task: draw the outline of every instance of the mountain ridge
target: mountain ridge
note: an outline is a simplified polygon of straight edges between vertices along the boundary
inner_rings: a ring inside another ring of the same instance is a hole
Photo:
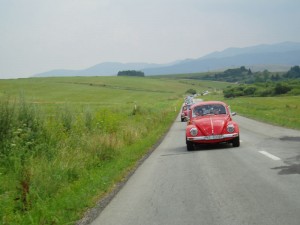
[[[273,71],[279,68],[288,69],[293,66],[300,64],[300,43],[296,42],[283,42],[275,44],[263,44],[241,48],[231,47],[224,50],[210,53],[202,57],[191,59],[178,60],[175,62],[167,64],[143,63],[132,63],[106,62],[97,64],[86,69],[78,70],[68,70],[64,69],[58,70],[53,70],[33,75],[35,77],[64,76],[112,76],[123,70],[138,70],[143,72],[147,75],[159,75],[185,73],[191,73],[211,71],[224,69],[232,67],[238,67],[243,66],[250,67],[253,71],[260,67],[261,69],[263,64],[267,70]]]

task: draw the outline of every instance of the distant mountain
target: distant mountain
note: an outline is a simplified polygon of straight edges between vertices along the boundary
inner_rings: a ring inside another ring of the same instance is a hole
[[[202,57],[195,59],[191,59],[179,60],[170,64],[131,63],[123,64],[124,63],[111,62],[101,63],[86,69],[80,70],[54,70],[47,72],[34,75],[39,77],[54,76],[104,76],[116,75],[119,71],[126,70],[138,70],[142,71],[147,75],[179,74],[182,73],[192,73],[219,70],[243,66],[249,67],[252,71],[269,69],[267,70],[271,71],[288,70],[291,66],[300,65],[300,43],[292,42],[284,42],[282,43],[265,45],[260,45],[242,48],[229,48],[219,52],[214,52]]]
[[[36,74],[35,73],[34,77],[42,77],[67,76],[106,76],[117,75],[118,71],[129,70],[141,70],[144,68],[153,68],[161,66],[162,65],[157,64],[141,63],[128,63],[108,62],[104,62],[106,63],[101,63],[83,70],[67,70],[63,69],[59,70],[52,70],[47,72]]]
[[[292,42],[281,42],[283,43],[273,44],[268,44],[270,45],[264,44],[250,47],[238,48],[230,48],[223,50],[225,51],[218,52],[214,52],[203,57],[202,58],[202,59],[213,58],[219,58],[230,57],[238,55],[247,54],[270,53],[280,53],[300,50],[300,43]]]
[[[258,70],[263,70],[267,69],[271,71],[286,70],[295,65],[300,65],[300,43],[288,42],[271,45],[259,45],[251,47],[241,48],[229,48],[224,50],[224,51],[212,53],[200,58],[196,59],[181,61],[174,65],[157,68],[148,68],[142,71],[147,75],[172,74],[203,72],[238,67],[243,66],[250,67],[253,71]]]

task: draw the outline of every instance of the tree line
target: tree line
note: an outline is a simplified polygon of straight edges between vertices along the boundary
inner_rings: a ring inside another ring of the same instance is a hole
[[[239,84],[229,86],[223,90],[224,97],[228,98],[242,96],[250,96],[261,97],[281,95],[300,95],[300,66],[295,66],[291,67],[289,71],[285,72],[271,72],[267,70],[255,72],[252,72],[250,68],[248,69],[244,66],[239,68],[229,69],[219,73],[213,74],[207,74],[200,79],[208,80],[229,82]]]
[[[201,78],[201,79],[208,80],[220,81],[229,82],[234,82],[250,84],[263,82],[278,81],[284,81],[292,79],[300,79],[300,67],[298,66],[291,67],[289,71],[285,73],[273,72],[267,71],[269,70],[260,71],[253,73],[250,68],[248,69],[244,66],[238,68],[225,70],[224,72],[213,74],[206,75]]]
[[[130,76],[143,77],[145,76],[144,72],[140,71],[132,70],[128,70],[124,71],[119,71],[117,75],[118,76]]]
[[[280,73],[272,73],[266,70],[262,72],[258,72],[254,74],[248,72],[248,76],[244,80],[242,75],[238,81],[239,85],[237,86],[229,86],[223,90],[224,96],[226,98],[242,96],[249,96],[262,97],[282,95],[300,95],[300,66],[293,66],[288,72],[279,74]],[[231,78],[237,78],[234,74]],[[241,71],[242,69],[245,73],[245,70],[240,68]]]

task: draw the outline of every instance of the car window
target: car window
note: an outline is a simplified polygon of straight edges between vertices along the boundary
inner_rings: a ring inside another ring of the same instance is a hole
[[[209,105],[203,105],[195,107],[193,110],[192,116],[194,117],[208,115],[226,114],[226,110],[224,106],[220,104],[211,104]]]

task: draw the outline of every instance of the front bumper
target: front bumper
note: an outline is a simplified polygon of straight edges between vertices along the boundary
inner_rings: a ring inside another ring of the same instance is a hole
[[[188,137],[187,138],[188,141],[204,141],[215,140],[219,140],[221,141],[225,139],[231,139],[239,136],[239,134],[237,133],[233,133],[229,134],[215,135],[206,136],[202,136]]]

